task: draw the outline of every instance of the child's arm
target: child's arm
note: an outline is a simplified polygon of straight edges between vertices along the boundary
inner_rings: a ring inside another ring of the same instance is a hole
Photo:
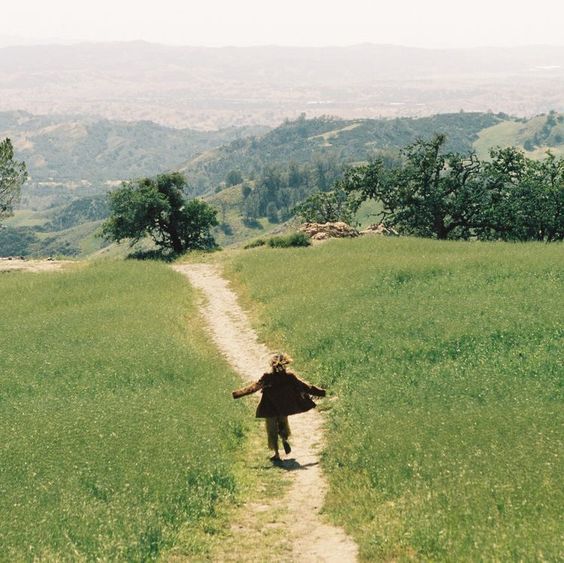
[[[262,389],[263,385],[260,380],[251,384],[250,384],[243,388],[233,391],[232,394],[233,398],[236,399],[256,392]]]
[[[302,380],[294,375],[295,378],[298,385],[302,391],[311,395],[322,397],[326,397],[326,390],[310,384]]]
[[[325,397],[326,395],[326,390],[322,388],[313,385],[309,385],[309,389],[307,392],[311,395],[317,396],[320,397]]]

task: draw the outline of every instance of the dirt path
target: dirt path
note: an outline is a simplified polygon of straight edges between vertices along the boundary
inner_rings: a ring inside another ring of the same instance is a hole
[[[16,271],[39,272],[52,271],[61,269],[64,265],[69,263],[69,261],[43,260],[0,259],[0,272],[5,271]]]
[[[327,484],[319,465],[319,452],[323,435],[323,419],[319,412],[312,410],[307,413],[289,418],[292,431],[292,449],[291,458],[286,460],[283,465],[291,481],[290,489],[282,502],[275,500],[277,520],[281,534],[292,542],[292,561],[347,563],[357,560],[357,546],[342,529],[329,525],[321,520],[320,513],[324,500]],[[201,290],[205,297],[203,312],[214,341],[245,382],[257,379],[267,369],[270,352],[257,338],[246,315],[239,305],[236,296],[216,267],[207,264],[178,265],[174,268],[188,277],[193,286]]]

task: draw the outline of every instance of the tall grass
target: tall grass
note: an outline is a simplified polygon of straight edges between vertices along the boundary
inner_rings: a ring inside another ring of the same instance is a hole
[[[294,356],[303,376],[328,387],[337,400],[330,403],[328,439],[324,461],[331,483],[327,509],[333,519],[346,526],[359,542],[365,560],[559,560],[563,555],[561,510],[564,505],[562,447],[564,412],[562,400],[562,346],[564,307],[562,296],[563,249],[562,245],[440,242],[424,240],[370,238],[333,242],[307,250],[286,250],[285,260],[266,251],[239,254],[229,266],[232,277],[242,285],[250,302],[255,302],[263,336]]]
[[[232,498],[237,489],[231,466],[235,447],[245,429],[241,422],[247,411],[230,399],[229,391],[237,384],[233,375],[208,342],[200,327],[189,286],[182,277],[161,264],[124,262],[98,264],[69,273],[37,274],[4,274],[0,276],[2,302],[0,379],[0,560],[56,559],[147,560],[174,544],[178,528],[214,516],[218,500]]]

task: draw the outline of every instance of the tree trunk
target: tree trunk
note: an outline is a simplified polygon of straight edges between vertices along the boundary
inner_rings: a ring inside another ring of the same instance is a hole
[[[171,244],[174,252],[177,254],[181,254],[184,249],[182,242],[179,236],[176,228],[173,224],[169,224],[169,228],[168,230],[170,237]]]
[[[435,217],[434,224],[434,229],[437,236],[437,239],[441,240],[445,240],[447,238],[449,231],[446,227],[444,223],[444,217]]]

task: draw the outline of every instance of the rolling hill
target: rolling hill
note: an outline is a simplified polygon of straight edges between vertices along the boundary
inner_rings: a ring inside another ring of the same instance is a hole
[[[421,118],[368,119],[348,120],[328,116],[312,119],[299,118],[293,121],[288,121],[263,135],[238,139],[228,144],[206,152],[180,165],[179,169],[189,177],[206,178],[213,186],[224,180],[230,170],[240,170],[244,176],[255,176],[265,167],[292,162],[299,164],[312,162],[318,159],[328,159],[342,164],[369,159],[382,150],[396,150],[420,137],[427,137],[435,133],[447,133],[449,150],[465,152],[471,150],[481,131],[511,118],[504,114],[474,113],[459,112],[454,114],[443,114]]]
[[[501,122],[483,130],[478,134],[478,138],[474,143],[474,147],[479,156],[483,158],[488,156],[490,148],[496,146],[517,146],[525,150],[530,157],[542,157],[548,149],[556,155],[564,154],[564,115],[551,112],[547,115],[540,115],[528,120],[520,119],[513,119]]]
[[[25,160],[33,182],[100,183],[155,174],[175,166],[180,162],[212,147],[216,147],[251,134],[259,134],[268,129],[263,127],[233,127],[216,131],[200,131],[167,127],[148,121],[129,122],[94,118],[82,115],[34,115],[22,111],[0,112],[0,138],[11,137],[19,158]]]
[[[103,196],[113,184],[102,179],[123,172],[123,176],[150,175],[170,169],[181,169],[188,177],[191,195],[204,197],[217,208],[221,225],[215,231],[216,238],[224,247],[277,230],[278,224],[259,215],[256,221],[244,221],[245,203],[243,185],[253,188],[272,171],[284,189],[297,189],[305,195],[318,188],[317,170],[329,166],[328,182],[346,164],[367,160],[379,153],[394,152],[419,137],[428,137],[437,132],[447,133],[449,150],[467,152],[474,150],[482,157],[486,157],[491,147],[512,145],[527,149],[528,155],[541,157],[548,148],[557,154],[564,154],[564,116],[554,112],[529,119],[516,118],[501,114],[460,112],[421,118],[369,119],[348,120],[332,117],[288,120],[275,129],[234,129],[212,133],[170,129],[151,123],[130,123],[103,121],[81,122],[61,117],[53,124],[53,118],[31,116],[27,114],[0,114],[0,128],[10,123],[18,144],[20,158],[26,154],[22,147],[25,138],[31,139],[27,152],[37,158],[50,130],[62,136],[62,140],[52,137],[46,153],[49,157],[43,170],[64,160],[71,180],[28,183],[24,191],[21,207],[13,218],[5,222],[11,230],[0,233],[0,252],[4,255],[20,254],[85,256],[99,250],[105,243],[94,235],[107,213]],[[290,167],[295,165],[303,178],[292,188],[286,185]],[[225,178],[233,170],[240,172],[244,180],[243,184],[226,187]],[[123,147],[114,154],[109,146],[120,134]],[[89,157],[88,146],[95,147],[96,158]],[[32,160],[29,167],[34,175],[39,171]],[[220,143],[223,138],[227,143],[205,150],[213,143]],[[150,131],[160,132],[155,138],[151,138]],[[90,173],[90,182],[80,179]],[[66,138],[64,131],[76,132]],[[87,137],[80,138],[81,132],[87,131]],[[96,173],[102,180],[95,181]]]

